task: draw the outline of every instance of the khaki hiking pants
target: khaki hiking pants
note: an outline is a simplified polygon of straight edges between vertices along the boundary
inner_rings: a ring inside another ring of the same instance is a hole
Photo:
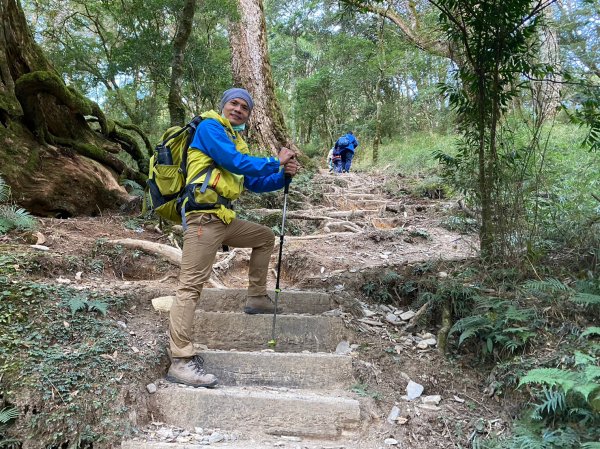
[[[191,216],[187,221],[188,226],[184,234],[181,268],[176,298],[171,308],[169,328],[171,357],[191,357],[196,354],[193,345],[193,336],[194,314],[204,283],[209,280],[217,251],[224,245],[233,247],[252,248],[249,264],[249,275],[248,296],[261,296],[267,294],[267,276],[270,259],[274,247],[275,237],[271,229],[265,226],[235,218],[228,226],[213,214],[199,213]]]

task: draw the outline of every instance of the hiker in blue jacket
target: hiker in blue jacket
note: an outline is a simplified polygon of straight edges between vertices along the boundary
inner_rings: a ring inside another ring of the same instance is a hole
[[[218,381],[216,377],[204,370],[202,357],[197,355],[193,343],[195,309],[200,297],[204,283],[210,279],[212,268],[218,249],[224,245],[252,249],[249,262],[247,298],[244,312],[248,314],[262,314],[275,312],[275,306],[267,294],[267,275],[275,238],[273,231],[269,227],[237,218],[231,203],[238,198],[244,189],[259,193],[282,189],[287,181],[297,173],[299,166],[293,150],[282,147],[277,156],[263,157],[252,156],[241,134],[247,123],[254,104],[249,92],[241,88],[233,88],[225,91],[221,100],[219,111],[209,111],[201,114],[204,119],[198,126],[188,152],[186,185],[194,187],[180,204],[186,223],[179,281],[176,297],[170,310],[169,331],[171,363],[166,378],[170,381],[196,387],[214,387]]]
[[[359,144],[352,131],[350,131],[339,138],[336,142],[334,148],[334,156],[341,156],[334,160],[335,168],[335,173],[346,173],[350,172],[351,165],[354,153]]]

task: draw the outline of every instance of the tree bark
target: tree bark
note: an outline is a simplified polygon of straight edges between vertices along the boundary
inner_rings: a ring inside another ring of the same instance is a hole
[[[65,84],[33,39],[18,0],[0,0],[0,122],[0,175],[11,188],[14,201],[36,215],[65,217],[77,215],[95,215],[106,209],[122,205],[130,200],[126,190],[117,182],[121,176],[144,183],[146,177],[140,172],[147,169],[147,155],[126,135],[116,130],[114,123],[106,119],[98,106]],[[136,160],[138,167],[129,167],[115,155],[125,149]],[[95,117],[100,129],[93,130],[85,117]]]
[[[229,30],[229,37],[232,56],[232,71],[235,85],[246,88],[251,94],[254,102],[254,106],[249,123],[251,129],[250,138],[257,140],[260,145],[275,154],[284,146],[299,151],[296,145],[290,140],[281,109],[276,98],[267,44],[266,25],[262,0],[238,0],[240,18],[238,22],[231,22]]]
[[[541,29],[540,38],[540,47],[539,62],[544,65],[553,67],[555,72],[547,74],[543,81],[535,81],[533,84],[533,97],[536,120],[540,125],[547,119],[553,118],[556,114],[560,105],[560,88],[562,80],[560,73],[561,64],[560,57],[560,51],[556,26],[553,22],[552,15],[552,7],[547,7],[543,12],[545,22]]]
[[[181,96],[181,86],[184,70],[185,51],[192,29],[193,21],[196,9],[197,0],[186,0],[184,7],[181,12],[176,33],[173,42],[173,57],[171,67],[171,75],[170,90],[168,98],[168,105],[170,114],[171,126],[183,125],[186,117],[185,108]]]

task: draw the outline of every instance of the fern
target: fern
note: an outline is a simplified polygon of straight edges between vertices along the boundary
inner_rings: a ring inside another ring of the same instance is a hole
[[[543,399],[541,404],[537,405],[534,410],[532,417],[535,419],[541,419],[545,415],[555,415],[559,414],[565,410],[566,406],[566,398],[564,393],[550,389],[544,388],[544,394],[545,398]]]
[[[19,410],[16,408],[10,408],[6,407],[0,411],[0,423],[5,424],[12,420],[17,418],[19,415]]]
[[[73,315],[79,311],[82,310],[86,309],[86,305],[87,303],[86,301],[79,298],[70,298],[67,303],[70,309],[72,315]]]
[[[571,301],[584,306],[585,307],[596,306],[600,306],[600,295],[598,295],[587,293],[578,293],[568,299]]]
[[[4,202],[8,200],[10,196],[10,188],[6,183],[2,177],[0,177],[0,203]]]
[[[590,335],[599,335],[600,337],[600,327],[588,327],[580,336],[580,338],[586,337]]]
[[[108,308],[108,304],[104,302],[100,301],[91,301],[87,303],[88,310],[92,311],[95,310],[99,312],[103,315],[105,316],[107,314]]]
[[[24,209],[11,204],[0,205],[0,219],[3,223],[0,228],[7,228],[4,232],[13,228],[21,230],[30,230],[35,228],[36,222],[34,218]]]
[[[129,179],[125,179],[121,181],[121,185],[122,185],[126,188],[127,192],[131,195],[140,197],[144,196],[144,192],[145,193],[144,189],[141,185],[134,181]]]
[[[538,296],[546,294],[568,293],[572,291],[572,289],[559,280],[552,278],[541,281],[529,281],[524,284],[523,288],[527,291]]]
[[[581,449],[600,449],[600,442],[586,442],[588,443],[584,443],[581,445]]]
[[[569,392],[574,386],[577,380],[575,373],[557,368],[537,368],[527,372],[525,376],[521,378],[518,387],[528,384],[536,383],[552,387],[556,386],[560,386],[565,392]]]

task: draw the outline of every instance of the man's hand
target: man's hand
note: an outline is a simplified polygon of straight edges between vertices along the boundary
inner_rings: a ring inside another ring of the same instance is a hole
[[[295,176],[300,168],[300,163],[299,165],[298,161],[294,158],[288,161],[284,166],[284,172],[286,176],[291,176],[291,177]]]
[[[295,152],[285,147],[282,147],[278,154],[279,162],[280,160],[280,165],[286,165],[291,159],[295,158]]]

